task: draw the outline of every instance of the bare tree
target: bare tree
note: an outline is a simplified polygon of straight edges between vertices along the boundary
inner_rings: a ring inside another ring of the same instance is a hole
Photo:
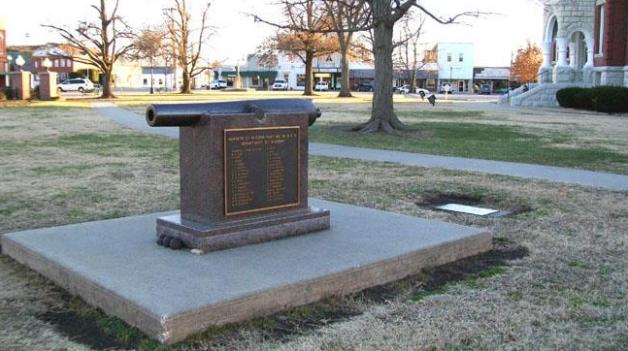
[[[130,56],[133,58],[139,60],[148,60],[150,67],[150,94],[154,94],[153,73],[153,68],[155,64],[155,60],[162,56],[162,52],[165,47],[164,39],[165,35],[164,31],[159,28],[147,27],[140,30],[134,43],[134,49]]]
[[[370,14],[369,9],[362,0],[347,0],[343,1],[327,1],[325,4],[332,28],[336,34],[339,46],[341,57],[341,76],[342,80],[341,87],[338,97],[351,97],[350,84],[350,76],[349,63],[350,53],[353,43],[354,32],[349,31],[345,31],[345,28],[352,28],[365,22]]]
[[[190,95],[192,79],[200,74],[210,67],[202,64],[201,56],[203,45],[209,38],[211,34],[211,28],[208,24],[208,16],[211,3],[207,2],[204,8],[201,12],[201,19],[197,28],[193,27],[192,15],[187,6],[186,0],[174,0],[174,7],[164,9],[164,14],[167,19],[167,26],[170,37],[174,44],[176,60],[182,69],[182,80],[181,93]],[[197,31],[196,42],[192,37],[195,31]]]
[[[399,39],[397,43],[396,61],[395,63],[409,80],[409,91],[414,92],[416,88],[417,71],[425,65],[425,61],[419,58],[419,53],[421,48],[419,42],[425,21],[424,17],[420,16],[416,19],[414,15],[408,14],[402,19],[399,34]]]
[[[255,54],[257,61],[257,65],[265,70],[269,70],[274,68],[278,65],[278,61],[277,50],[278,40],[277,36],[270,36],[264,40],[261,44],[257,46]],[[267,89],[270,89],[271,82],[271,78],[270,74],[259,75],[262,82],[262,87],[266,86]]]
[[[305,84],[304,95],[314,95],[313,90],[313,69],[312,65],[315,57],[337,51],[337,43],[334,38],[329,35],[329,20],[326,9],[320,1],[312,0],[280,0],[279,4],[283,7],[283,11],[287,19],[287,23],[281,24],[270,22],[254,16],[256,20],[269,24],[281,29],[277,36],[277,49],[287,52],[290,56],[299,58],[305,65]]]
[[[369,15],[364,18],[362,23],[357,23],[352,26],[347,26],[342,30],[330,26],[319,28],[303,26],[298,23],[281,24],[260,19],[256,16],[257,20],[280,28],[307,33],[358,32],[373,30],[373,46],[375,73],[375,83],[371,115],[369,121],[356,127],[355,130],[365,133],[381,131],[389,133],[408,128],[398,119],[394,111],[392,91],[393,65],[392,57],[394,50],[393,38],[395,24],[414,6],[428,17],[442,24],[456,23],[460,18],[467,16],[478,16],[479,12],[463,12],[447,19],[443,19],[427,8],[418,0],[362,0],[353,6],[367,6]],[[324,2],[341,3],[348,6],[347,0],[319,0]]]
[[[277,39],[274,35],[265,39],[261,44],[257,46],[256,51],[257,61],[258,65],[264,68],[269,69],[274,67],[278,65],[277,48]]]
[[[58,32],[69,44],[79,49],[76,53],[68,53],[67,58],[80,63],[91,65],[99,69],[103,74],[104,78],[102,82],[103,86],[102,98],[113,98],[113,75],[114,65],[117,60],[129,53],[133,46],[131,40],[135,37],[132,31],[118,15],[119,0],[99,0],[98,5],[90,5],[97,13],[98,21],[80,21],[76,28],[62,27],[51,25],[42,25]],[[112,9],[108,11],[110,3],[114,3]]]

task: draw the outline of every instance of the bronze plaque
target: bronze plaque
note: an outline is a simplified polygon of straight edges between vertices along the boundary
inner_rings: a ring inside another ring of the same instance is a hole
[[[225,205],[225,216],[230,216],[291,207],[298,207],[300,203],[300,130],[298,126],[284,127],[229,129],[224,129]]]

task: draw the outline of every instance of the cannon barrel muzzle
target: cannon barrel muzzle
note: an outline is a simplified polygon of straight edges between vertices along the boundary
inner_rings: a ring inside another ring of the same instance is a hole
[[[299,99],[269,99],[265,100],[257,100],[226,102],[206,103],[168,104],[155,104],[148,107],[146,113],[146,120],[149,125],[153,127],[170,127],[174,126],[181,127],[192,126],[196,124],[203,118],[218,115],[250,113],[255,113],[259,115],[268,114],[279,114],[304,113],[308,115],[308,120],[310,127],[321,115],[320,110],[313,104],[311,100]]]

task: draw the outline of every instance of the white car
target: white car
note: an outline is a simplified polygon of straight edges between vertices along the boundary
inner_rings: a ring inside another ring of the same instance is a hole
[[[77,91],[82,93],[89,92],[94,90],[94,85],[89,79],[85,78],[72,78],[62,82],[58,85],[58,89],[62,92]]]
[[[281,80],[277,79],[279,80],[275,80],[273,86],[272,85],[272,90],[288,90],[288,84],[285,80]]]
[[[410,91],[410,86],[406,84],[395,88],[396,91],[402,94],[408,94]]]
[[[323,81],[318,81],[316,84],[314,89],[317,91],[327,91],[329,90],[329,86],[327,82]]]
[[[223,89],[227,88],[227,81],[225,80],[215,80],[211,82],[208,87],[213,90],[219,89]]]
[[[406,85],[401,86],[396,88],[397,91],[402,94],[406,94],[410,93],[410,86],[406,84]],[[425,95],[431,94],[431,92],[429,90],[421,88],[416,87],[415,89],[415,93],[417,94],[421,94],[422,91]]]

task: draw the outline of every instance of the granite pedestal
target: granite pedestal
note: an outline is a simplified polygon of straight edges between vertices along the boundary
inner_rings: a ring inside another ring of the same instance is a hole
[[[314,233],[209,253],[200,257],[184,251],[163,250],[154,241],[155,219],[161,216],[177,214],[153,214],[6,234],[2,238],[3,253],[35,270],[70,292],[107,313],[122,319],[163,343],[172,344],[211,326],[239,321],[316,301],[331,295],[348,293],[397,280],[416,273],[427,267],[440,265],[489,250],[492,246],[490,233],[485,229],[462,226],[325,201],[310,199],[311,206],[329,209],[333,212],[331,229]]]

